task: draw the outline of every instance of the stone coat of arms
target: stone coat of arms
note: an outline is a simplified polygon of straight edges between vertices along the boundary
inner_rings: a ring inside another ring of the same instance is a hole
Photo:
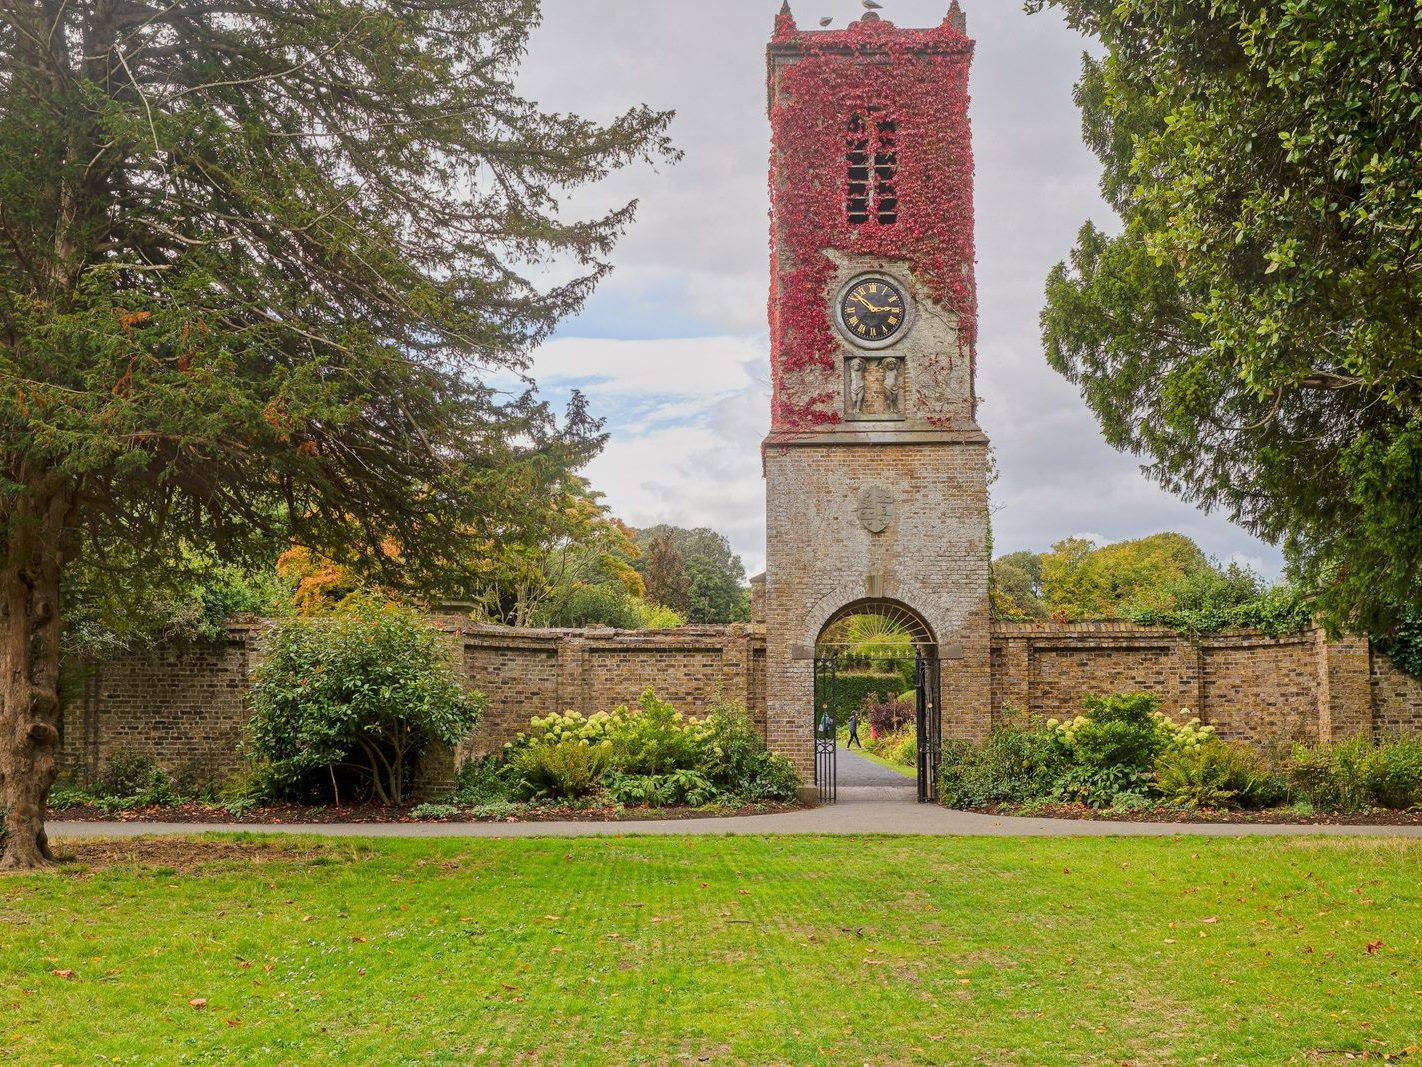
[[[885,487],[876,485],[867,487],[858,494],[856,513],[861,524],[871,533],[879,534],[885,531],[893,521],[895,500],[893,494]]]

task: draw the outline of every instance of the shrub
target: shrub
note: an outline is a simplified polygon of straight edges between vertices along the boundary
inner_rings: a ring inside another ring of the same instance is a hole
[[[560,799],[579,799],[595,792],[612,763],[612,750],[610,741],[594,745],[586,741],[565,740],[554,743],[531,744],[515,752],[510,763],[510,773],[516,793],[527,800],[548,797]]]
[[[1374,803],[1382,807],[1397,810],[1409,810],[1422,806],[1422,739],[1406,739],[1382,744],[1367,758],[1365,771],[1369,792]]]
[[[52,787],[48,796],[48,806],[51,811],[83,806],[89,804],[89,797],[86,791],[67,784],[60,783]]]
[[[1291,787],[1295,794],[1317,810],[1349,812],[1365,810],[1374,803],[1368,777],[1369,762],[1374,753],[1373,745],[1366,738],[1354,738],[1337,744],[1323,744],[1314,747],[1295,745],[1289,762],[1288,773]]]
[[[565,740],[585,740],[592,744],[611,740],[615,732],[624,726],[631,716],[624,706],[611,713],[600,712],[586,718],[582,713],[570,710],[561,714],[556,713],[530,720],[533,731],[529,738],[534,743],[558,743]]]
[[[1136,766],[1121,764],[1098,766],[1083,764],[1071,764],[1062,771],[1056,782],[1056,795],[1059,800],[1083,804],[1095,808],[1111,807],[1122,794],[1144,795],[1148,792],[1151,782],[1150,774]]]
[[[138,808],[176,804],[180,799],[168,775],[153,758],[133,750],[121,749],[110,754],[106,759],[104,769],[92,788],[87,791],[86,801],[106,812],[111,813]]]
[[[615,773],[609,777],[607,784],[608,794],[616,803],[633,807],[654,807],[660,804],[660,786],[658,776],[648,775],[626,775]]]
[[[513,784],[509,779],[508,767],[497,755],[471,758],[460,767],[453,798],[456,803],[473,806],[507,802],[513,796]]]
[[[637,713],[631,713],[624,706],[613,713],[622,720],[608,735],[614,750],[613,765],[627,774],[662,774],[681,769],[698,769],[705,763],[705,743],[710,731],[704,722],[687,719],[670,704],[657,698],[650,685],[642,694]]]
[[[704,774],[690,770],[679,770],[666,775],[629,775],[615,774],[608,780],[608,793],[616,802],[630,806],[659,807],[673,805],[685,805],[701,807],[721,799],[721,793]]]
[[[721,794],[706,776],[694,770],[678,770],[659,778],[659,801],[665,805],[676,805],[683,804],[694,807],[700,807],[718,800]]]
[[[95,795],[116,798],[136,797],[153,793],[171,794],[171,786],[169,778],[154,758],[131,749],[120,749],[108,754],[103,771],[94,784],[92,791]]]
[[[248,727],[252,752],[267,761],[289,795],[324,790],[327,778],[338,802],[337,770],[362,766],[371,791],[382,803],[397,803],[408,793],[409,776],[418,755],[432,740],[455,744],[471,731],[483,706],[483,697],[461,691],[440,636],[409,612],[358,600],[344,613],[333,618],[282,622],[271,634],[265,661],[257,668],[252,694],[253,715]]]
[[[869,672],[860,673],[837,673],[835,678],[834,713],[836,726],[846,725],[851,710],[860,709],[862,719],[869,704],[890,701],[905,688],[905,680],[900,672]]]
[[[754,769],[750,777],[741,783],[738,792],[740,798],[752,803],[767,802],[789,802],[797,798],[801,780],[792,763],[783,756],[768,752]]]
[[[873,753],[886,761],[906,766],[914,766],[917,760],[917,731],[915,726],[903,726],[893,732],[882,733],[871,739],[867,747]]]
[[[1162,717],[1156,714],[1159,703],[1158,697],[1143,693],[1126,693],[1106,697],[1088,696],[1084,702],[1086,714],[1066,723],[1049,722],[1069,749],[1074,760],[1085,767],[1095,769],[1127,768],[1143,770],[1150,768],[1156,757],[1169,743],[1169,736],[1162,728]]]
[[[952,806],[974,807],[989,804],[1018,804],[1047,799],[1055,794],[1058,781],[1067,766],[1067,751],[1056,731],[1007,727],[995,730],[981,748],[960,742],[944,744],[940,792],[944,802]]]
[[[915,724],[917,715],[915,704],[911,701],[905,701],[900,697],[889,699],[874,699],[865,703],[862,716],[867,719],[874,735],[894,734],[908,724]]]
[[[793,800],[797,795],[800,780],[789,761],[769,751],[741,703],[725,700],[718,694],[704,723],[703,745],[705,749],[702,769],[724,796],[741,798],[753,802]]]
[[[1156,765],[1156,790],[1169,802],[1192,809],[1207,808],[1257,808],[1279,802],[1285,794],[1284,784],[1255,748],[1249,744],[1214,741],[1206,744],[1172,749],[1162,754]]]

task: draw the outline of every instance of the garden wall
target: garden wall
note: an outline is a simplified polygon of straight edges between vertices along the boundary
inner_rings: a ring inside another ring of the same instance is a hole
[[[1215,635],[1194,642],[1174,632],[1120,623],[993,623],[991,702],[994,723],[1028,711],[1038,719],[1075,716],[1085,695],[1138,689],[1158,693],[1168,711],[1188,708],[1227,737],[1316,741],[1359,733],[1382,736],[1422,732],[1422,682],[1401,672],[1364,640],[1327,641],[1320,631],[1278,638],[1246,631]],[[489,697],[484,719],[457,756],[495,750],[523,729],[532,716],[570,709],[592,712],[634,702],[648,684],[678,707],[695,713],[721,692],[744,702],[764,730],[766,702],[765,636],[758,626],[692,627],[674,631],[522,630],[440,620],[465,684]],[[168,648],[123,655],[72,673],[62,721],[61,762],[65,775],[85,781],[101,770],[109,753],[125,748],[154,755],[170,772],[195,782],[224,777],[239,767],[246,690],[260,653],[263,625],[234,626],[217,647]],[[434,753],[422,775],[430,785],[449,780],[457,754]],[[944,707],[945,733],[953,734],[955,709],[950,701]],[[959,664],[944,661],[945,682]]]
[[[1169,713],[1188,709],[1228,738],[1313,741],[1422,728],[1422,683],[1400,673],[1361,638],[1329,642],[1321,630],[1274,638],[1255,631],[1228,632],[1193,640],[1173,631],[1113,622],[1067,624],[1041,623],[995,623],[993,631],[993,705],[995,722],[1007,721],[1015,711],[1039,718],[1070,718],[1080,713],[1084,696],[1134,690],[1156,693]]]
[[[478,729],[460,749],[460,756],[494,750],[528,727],[530,717],[571,709],[595,711],[635,702],[648,684],[678,707],[693,713],[705,707],[719,690],[731,699],[744,701],[756,722],[764,728],[764,637],[751,626],[691,627],[673,631],[523,630],[438,619],[434,622],[445,632],[465,685],[487,695],[488,707]],[[229,627],[225,642],[213,647],[166,648],[122,655],[76,670],[67,691],[61,729],[60,759],[63,775],[85,781],[97,774],[113,751],[133,750],[154,756],[167,770],[198,782],[223,778],[239,768],[246,688],[261,653],[262,624]],[[453,768],[452,753],[434,754],[426,773],[445,779]]]

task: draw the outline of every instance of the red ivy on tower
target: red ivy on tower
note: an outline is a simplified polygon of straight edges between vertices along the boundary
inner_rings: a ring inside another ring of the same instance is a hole
[[[841,343],[830,320],[835,265],[827,252],[905,262],[926,296],[958,319],[961,351],[955,356],[972,361],[977,321],[974,273],[973,159],[970,139],[968,77],[974,47],[956,0],[943,24],[928,30],[906,30],[871,15],[839,31],[799,31],[787,4],[778,16],[770,48],[772,59],[771,114],[772,284],[770,312],[774,393],[771,435],[804,432],[841,421],[833,402]],[[865,115],[887,115],[895,125],[897,215],[888,222],[871,212],[866,220],[850,221],[846,140],[850,122]]]

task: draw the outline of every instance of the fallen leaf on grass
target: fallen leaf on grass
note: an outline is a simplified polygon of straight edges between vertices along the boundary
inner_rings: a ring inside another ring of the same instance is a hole
[[[1367,953],[1371,955],[1376,953],[1383,947],[1384,943],[1382,940],[1378,940],[1367,943],[1366,948]]]
[[[55,969],[51,972],[53,976],[66,980],[76,978],[76,972],[71,969]]]

